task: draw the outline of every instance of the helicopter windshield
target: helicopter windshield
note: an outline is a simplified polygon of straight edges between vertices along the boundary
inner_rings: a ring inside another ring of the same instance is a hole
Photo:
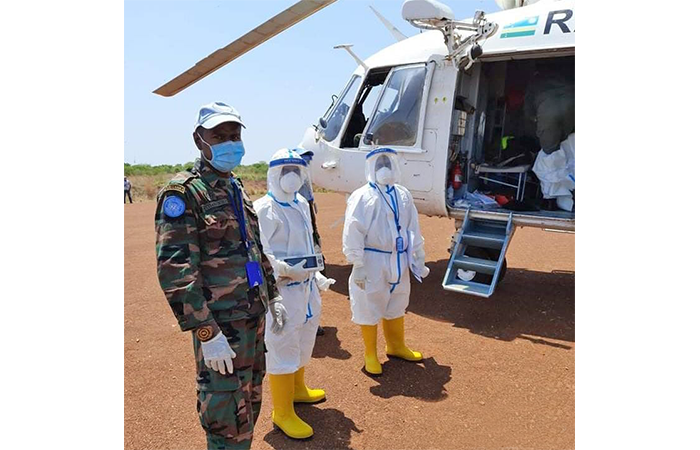
[[[424,66],[396,69],[391,73],[381,97],[373,119],[367,133],[372,135],[373,142],[378,145],[389,145],[412,146],[416,143],[417,132],[419,123],[423,92],[427,68]]]
[[[330,142],[334,140],[338,135],[340,131],[351,106],[353,103],[361,82],[361,78],[357,75],[353,75],[351,79],[332,112],[327,120],[327,125],[323,133],[324,139]]]

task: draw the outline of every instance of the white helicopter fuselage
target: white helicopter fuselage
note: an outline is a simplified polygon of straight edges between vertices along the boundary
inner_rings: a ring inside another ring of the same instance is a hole
[[[469,152],[475,152],[480,144],[479,133],[483,131],[484,112],[483,85],[485,75],[481,69],[484,64],[496,61],[549,58],[574,55],[575,17],[573,0],[559,1],[543,1],[532,5],[486,15],[487,20],[498,25],[497,31],[482,43],[483,54],[465,69],[464,57],[446,58],[448,51],[443,35],[438,31],[427,31],[393,44],[367,59],[354,71],[351,80],[324,117],[328,120],[344,103],[349,106],[339,131],[332,139],[326,139],[323,126],[315,125],[307,129],[298,147],[314,151],[311,168],[314,185],[334,191],[350,193],[365,183],[365,155],[376,147],[391,147],[398,152],[401,165],[401,184],[412,192],[418,212],[431,216],[463,217],[464,212],[451,208],[447,198],[448,179],[450,167],[451,145],[455,146],[455,105],[458,95],[476,108],[463,125],[461,146]],[[390,69],[387,81],[395,71],[425,66],[424,85],[420,101],[415,140],[412,145],[376,144],[367,137],[375,115],[381,112],[381,90],[356,146],[343,148],[341,144],[351,121],[352,109],[359,99],[364,79],[376,69]],[[519,215],[518,225],[565,229],[573,230],[573,218]]]

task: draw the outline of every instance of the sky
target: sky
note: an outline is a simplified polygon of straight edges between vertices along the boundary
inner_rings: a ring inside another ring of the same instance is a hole
[[[132,164],[177,164],[194,160],[199,154],[191,138],[199,106],[215,101],[227,103],[239,111],[247,127],[243,132],[243,141],[246,149],[243,164],[267,161],[278,148],[297,146],[305,129],[317,121],[331,103],[331,94],[338,94],[346,84],[357,65],[345,51],[332,49],[337,44],[354,44],[353,49],[363,60],[396,41],[370,9],[370,4],[408,37],[419,32],[400,17],[403,0],[339,0],[254,49],[172,97],[165,98],[151,92],[214,51],[228,44],[296,2],[292,0],[243,0],[209,1],[126,0],[124,8],[125,26],[124,96],[125,100],[124,162]],[[493,13],[499,10],[494,0],[442,0],[454,10],[457,19],[471,18],[476,8]]]

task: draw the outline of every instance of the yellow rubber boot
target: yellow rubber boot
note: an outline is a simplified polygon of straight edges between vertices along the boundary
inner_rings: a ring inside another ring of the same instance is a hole
[[[372,375],[382,375],[382,368],[377,356],[377,325],[361,325],[362,334],[365,347],[365,370]]]
[[[321,389],[311,389],[305,384],[304,375],[304,367],[302,367],[295,373],[294,382],[294,402],[305,403],[316,403],[326,399],[325,391]]]
[[[410,350],[405,344],[404,335],[404,316],[390,320],[383,319],[383,326],[386,343],[386,351],[387,355],[397,357],[409,361],[419,361],[423,359],[422,353]]]
[[[274,425],[280,428],[288,437],[296,439],[304,439],[313,436],[313,429],[306,423],[297,416],[294,410],[293,400],[295,387],[294,383],[295,373],[290,374],[276,375],[268,374],[273,405],[272,420]]]

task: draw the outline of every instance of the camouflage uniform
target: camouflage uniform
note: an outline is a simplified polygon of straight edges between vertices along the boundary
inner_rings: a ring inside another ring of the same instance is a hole
[[[190,171],[178,173],[159,194],[155,218],[157,263],[159,282],[183,332],[192,330],[196,360],[198,398],[197,407],[201,423],[207,435],[208,449],[250,449],[254,425],[259,414],[262,397],[262,383],[265,372],[264,340],[265,314],[269,300],[278,295],[272,267],[262,251],[257,216],[240,180],[234,178],[242,197],[251,258],[261,264],[265,282],[254,288],[249,288],[245,268],[248,257],[241,236],[241,231],[229,198],[233,193],[229,179],[219,177],[211,168],[198,159]],[[223,375],[205,366],[200,343],[193,332],[205,325],[213,327],[215,336],[220,329],[237,355],[234,359],[234,373]],[[175,219],[163,213],[163,204],[168,196],[180,196],[185,205],[184,212]]]

